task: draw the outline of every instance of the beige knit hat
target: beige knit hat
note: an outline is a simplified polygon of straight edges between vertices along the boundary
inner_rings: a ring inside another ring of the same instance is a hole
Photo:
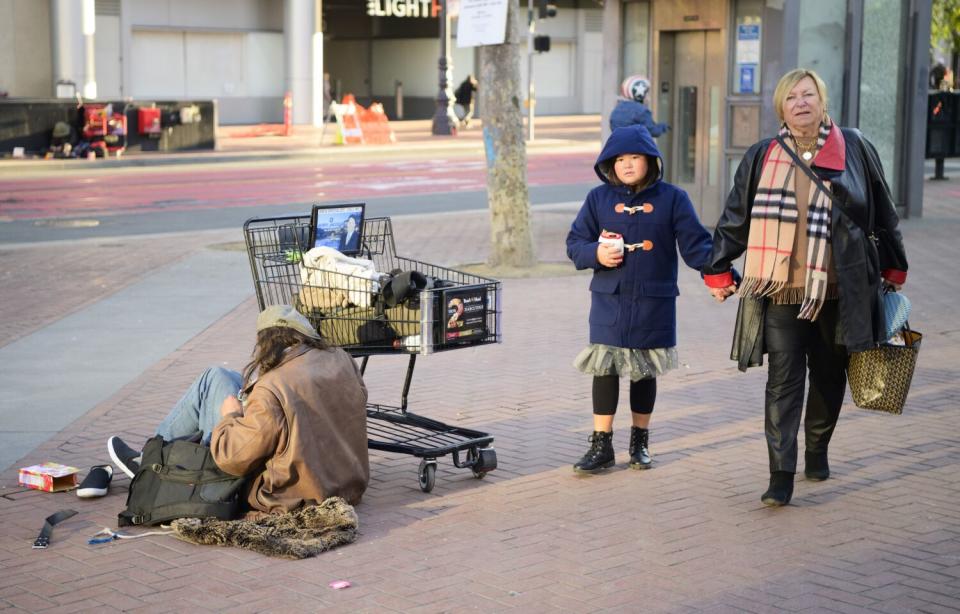
[[[286,327],[291,328],[313,339],[322,339],[316,330],[311,324],[308,319],[289,305],[271,305],[259,314],[257,320],[257,332],[272,327]]]

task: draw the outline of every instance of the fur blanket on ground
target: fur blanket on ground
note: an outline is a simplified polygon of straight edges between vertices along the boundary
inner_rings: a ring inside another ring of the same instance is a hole
[[[255,520],[240,520],[226,521],[214,518],[201,519],[191,518],[174,520],[171,524],[175,536],[182,540],[198,544],[231,546],[249,549],[269,556],[293,559],[308,558],[339,546],[353,542],[357,538],[358,518],[352,506],[340,497],[331,497],[316,505],[302,508],[292,512],[271,515]]]

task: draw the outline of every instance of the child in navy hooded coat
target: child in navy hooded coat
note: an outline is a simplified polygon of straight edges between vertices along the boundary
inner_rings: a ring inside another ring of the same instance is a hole
[[[687,266],[699,270],[710,259],[712,244],[709,232],[701,225],[687,193],[661,179],[662,159],[654,141],[646,127],[637,125],[615,129],[602,149],[594,169],[604,183],[590,191],[566,238],[567,254],[577,268],[594,270],[590,286],[592,301],[589,317],[590,345],[577,356],[574,365],[582,372],[593,375],[593,405],[594,431],[590,438],[591,447],[573,470],[589,474],[613,465],[612,424],[618,401],[620,377],[630,377],[630,404],[633,424],[630,442],[630,468],[643,469],[652,466],[648,446],[648,427],[656,396],[656,377],[677,366],[676,339],[676,307],[678,267],[678,250]]]

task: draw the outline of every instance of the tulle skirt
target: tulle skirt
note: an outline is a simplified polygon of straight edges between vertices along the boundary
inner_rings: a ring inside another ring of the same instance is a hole
[[[631,381],[635,381],[657,377],[679,366],[676,348],[632,349],[600,344],[591,344],[578,354],[573,363],[575,368],[588,375],[618,375],[622,377],[629,377]]]

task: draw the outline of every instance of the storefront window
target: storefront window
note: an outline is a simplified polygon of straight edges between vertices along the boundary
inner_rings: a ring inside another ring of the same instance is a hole
[[[736,95],[758,95],[760,91],[761,66],[760,55],[762,37],[761,16],[763,8],[763,0],[737,0],[735,10],[735,25],[733,33],[733,69],[731,73],[730,91]]]
[[[893,194],[898,194],[898,177],[895,152],[901,128],[901,103],[904,62],[904,41],[902,25],[905,21],[904,8],[907,4],[897,0],[865,0],[861,67],[859,127],[867,138],[876,146]]]
[[[645,1],[624,3],[623,12],[623,70],[622,77],[638,74],[650,76],[649,63],[649,15],[650,11],[649,2]]]
[[[843,116],[843,87],[846,28],[846,3],[833,0],[805,0],[800,6],[798,66],[811,69],[819,74],[827,86],[830,116],[839,122]]]

